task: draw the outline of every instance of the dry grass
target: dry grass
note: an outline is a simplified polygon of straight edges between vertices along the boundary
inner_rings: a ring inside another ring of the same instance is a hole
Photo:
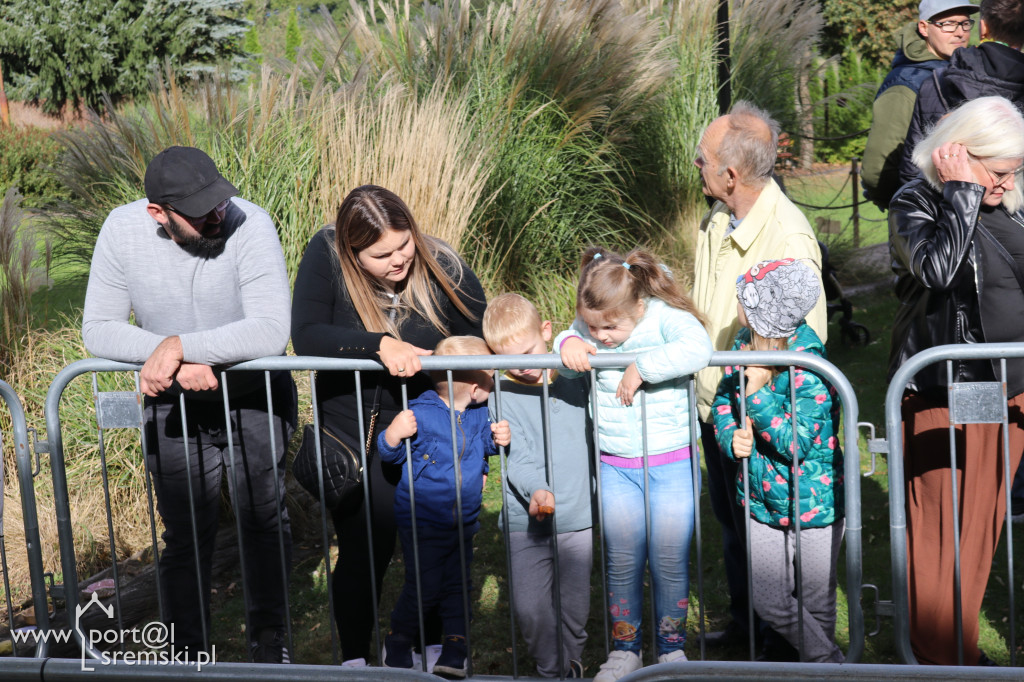
[[[82,115],[70,108],[64,111],[61,115],[55,116],[44,113],[40,106],[25,102],[9,101],[11,126],[20,127],[31,127],[49,130],[57,130],[82,121]]]

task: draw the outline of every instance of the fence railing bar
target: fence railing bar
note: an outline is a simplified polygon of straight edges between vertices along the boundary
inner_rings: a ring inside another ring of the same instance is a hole
[[[160,553],[157,532],[155,497],[153,486],[153,474],[150,467],[148,445],[146,435],[144,402],[141,397],[139,371],[132,372],[136,394],[140,396],[138,403],[138,417],[141,454],[143,463],[147,498],[147,508],[150,526],[151,545],[153,552],[153,562],[155,577],[157,608],[161,621],[165,621],[166,613],[161,586]]]
[[[331,548],[327,520],[328,512],[325,500],[325,495],[319,404],[317,397],[316,374],[309,370],[308,377],[313,417],[313,427],[315,452],[319,455],[315,458],[317,474],[319,502],[321,511],[320,518],[321,542],[324,564],[324,573],[328,599],[328,619],[330,627],[332,661],[336,666],[339,662],[339,646],[337,626],[334,616],[334,596],[330,550]],[[365,453],[360,453],[364,480],[370,476],[365,466]],[[355,371],[356,394],[361,396],[360,373]],[[372,578],[371,586],[375,585]]]
[[[33,606],[36,614],[37,628],[41,631],[49,630],[50,626],[46,587],[42,561],[37,509],[35,500],[32,452],[28,435],[28,429],[22,404],[11,386],[0,379],[0,399],[6,404],[11,417],[16,469],[21,499],[23,522]],[[35,657],[42,658],[47,657],[49,646],[47,640],[40,639],[36,644]],[[2,530],[2,518],[0,518],[0,530]],[[7,585],[7,594],[10,595],[10,589]],[[4,576],[8,575],[5,567]]]
[[[196,500],[192,477],[191,450],[189,444],[188,418],[184,392],[179,397],[183,446],[185,458],[185,475],[188,504],[190,511],[190,522],[192,537],[195,566],[201,630],[203,645],[208,648],[210,644],[210,639],[206,617],[206,601],[204,593],[203,574],[196,516]],[[245,567],[243,562],[242,566],[243,576]],[[197,452],[197,457],[201,457],[201,452]]]
[[[1012,504],[1012,484],[1015,472],[1011,470],[1010,461],[1008,398],[1006,358],[1000,358],[1000,371],[1002,394],[1002,423],[1004,476],[1005,486],[1007,555],[1008,559],[1007,572],[1009,578],[1007,582],[1008,588],[1010,640],[1009,645],[1011,666],[1016,666],[1016,621],[1014,571]]]
[[[507,586],[510,604],[515,605],[515,592],[512,577],[512,566],[509,517],[509,500],[507,478],[507,467],[508,449],[504,446],[498,446],[498,453],[502,483],[502,512],[501,512],[503,536],[506,540],[505,547]],[[509,608],[513,679],[518,679],[518,644],[515,608]],[[499,423],[503,418],[503,403],[500,376],[500,371],[495,369],[494,398],[496,419]]]
[[[791,364],[788,368],[789,380],[793,446],[792,457],[792,484],[794,492],[794,506],[795,554],[794,561],[797,592],[798,626],[798,655],[801,662],[806,660],[804,629],[805,625],[804,610],[804,589],[802,577],[801,526],[802,528],[800,490],[800,468],[801,455],[799,442],[798,419],[798,410],[796,398],[795,369]]]
[[[237,472],[239,471],[232,427],[227,371],[220,371],[220,383],[228,447],[228,455],[230,466],[228,471],[230,496],[235,518],[236,533],[240,568],[243,577],[242,582],[243,602],[247,607],[243,608],[245,628],[245,635],[251,642],[258,634],[253,629],[248,606],[251,602],[250,586],[245,578],[248,574],[242,523],[241,491],[235,478]],[[272,410],[268,409],[268,415],[272,415]],[[273,450],[271,446],[271,457],[273,460]],[[187,431],[185,437],[187,441]]]
[[[105,518],[107,529],[108,544],[110,553],[112,574],[114,583],[115,612],[119,630],[124,630],[120,580],[118,564],[118,557],[114,535],[108,474],[103,429],[97,426],[98,447],[101,481],[105,507]],[[99,395],[97,373],[91,375],[94,406],[99,410]],[[121,651],[125,651],[125,643],[121,640],[120,645]]]
[[[466,676],[472,676],[472,644],[469,631],[470,617],[470,604],[469,585],[470,577],[467,570],[466,551],[466,544],[462,497],[463,478],[462,473],[462,462],[458,452],[458,440],[456,431],[455,400],[455,390],[452,369],[446,372],[452,441],[453,458],[455,466],[456,524],[459,550],[460,568],[462,579],[462,593],[464,624],[467,651],[466,666]],[[463,452],[469,449],[468,438],[463,434]],[[426,661],[426,648],[423,647],[423,660]]]
[[[656,587],[654,577],[652,549],[652,513],[650,495],[649,446],[647,423],[646,392],[642,389],[638,389],[634,396],[634,400],[639,397],[641,416],[642,459],[644,482],[645,530],[646,537],[645,550],[648,558],[647,562],[648,570],[651,576],[649,594],[651,625],[650,636],[653,662],[657,663],[658,651],[657,643],[658,625],[656,602]],[[641,571],[638,577],[641,581],[641,587],[640,594],[643,595],[643,564],[641,564]],[[642,650],[640,653],[642,661]]]
[[[278,472],[287,468],[287,441],[284,443],[280,460],[277,455],[277,441],[279,434],[283,439],[288,431],[279,432],[277,430],[272,392],[271,371],[265,371],[264,376],[267,413],[267,425],[269,433],[269,447],[271,470],[274,482],[275,512],[277,523],[278,543],[284,605],[286,638],[289,652],[295,652],[294,646],[289,592],[290,572],[290,550],[286,551],[283,516],[285,511],[282,507],[284,478]],[[251,640],[261,634],[247,629]],[[229,441],[231,436],[231,421],[227,421]],[[239,535],[239,549],[241,553],[241,535]],[[280,420],[282,426],[288,420]],[[291,542],[291,530],[289,530],[289,542]],[[233,456],[234,448],[229,445]]]
[[[363,435],[367,433],[362,386],[362,373],[358,368],[355,372],[355,387],[357,406],[357,417],[360,435],[358,439],[363,470],[363,498],[369,570],[369,582],[371,590],[374,642],[378,660],[383,662],[383,639],[380,628],[379,595],[377,584],[375,539],[373,533],[370,482],[371,474],[369,464],[369,454],[366,440]],[[407,405],[406,387],[403,380],[402,389],[403,405]],[[328,565],[328,581],[333,584],[333,573]],[[320,405],[314,402],[314,412],[319,415]],[[374,421],[375,434],[377,430],[376,420]],[[339,559],[342,550],[339,542]],[[379,363],[372,363],[379,369]],[[316,437],[320,436],[318,428]],[[335,615],[332,610],[332,620]]]
[[[596,491],[596,509],[599,526],[601,530],[599,548],[601,571],[603,626],[603,639],[605,658],[610,654],[610,607],[607,575],[606,542],[604,528],[603,504],[599,429],[599,403],[597,389],[597,378],[596,369],[592,369],[590,375],[592,422],[592,434],[594,450],[593,460],[595,469]],[[591,356],[591,366],[595,367],[596,356]]]
[[[702,548],[702,530],[700,504],[701,477],[698,439],[699,427],[697,418],[696,391],[695,381],[692,376],[687,380],[690,421],[690,460],[694,505],[694,543],[696,547],[697,587],[698,611],[698,639],[700,650],[699,660],[706,659],[704,584]]]
[[[752,555],[751,547],[752,519],[750,513],[750,489],[749,478],[750,472],[749,463],[750,457],[743,457],[741,464],[742,470],[745,511],[744,515],[747,595],[748,651],[750,661],[755,661],[756,657],[754,597]],[[738,428],[747,428],[745,365],[738,365],[740,393],[739,417],[740,421]]]
[[[566,667],[564,658],[563,633],[563,610],[561,598],[561,588],[559,564],[558,535],[557,525],[558,521],[558,513],[550,515],[551,532],[553,579],[555,606],[556,643],[558,650],[559,679],[564,679]],[[544,369],[542,373],[542,408],[541,412],[543,433],[544,458],[547,476],[547,482],[554,493],[556,484],[554,476],[553,451],[551,436],[549,387],[550,379],[550,370]]]
[[[956,457],[957,453],[956,442],[956,427],[954,410],[950,409],[948,413],[949,427],[949,442],[950,458],[953,538],[954,542],[954,616],[956,628],[956,640],[958,664],[963,666],[962,597],[960,546],[959,495]],[[947,360],[947,404],[953,406],[953,368],[952,361]]]

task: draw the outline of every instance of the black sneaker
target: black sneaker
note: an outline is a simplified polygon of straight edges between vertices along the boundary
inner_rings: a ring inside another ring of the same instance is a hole
[[[382,656],[384,667],[409,669],[413,668],[413,657],[412,642],[411,638],[399,633],[392,632],[385,636]]]
[[[261,631],[256,641],[250,643],[250,656],[253,663],[287,664],[291,662],[286,644],[285,632],[267,629]]]
[[[433,674],[449,679],[462,679],[466,677],[467,671],[467,648],[465,636],[449,635],[444,638],[441,653],[433,669]]]

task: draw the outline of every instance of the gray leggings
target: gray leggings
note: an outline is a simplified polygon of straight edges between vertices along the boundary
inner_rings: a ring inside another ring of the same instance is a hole
[[[510,546],[514,611],[530,653],[536,661],[538,674],[543,677],[559,677],[559,656],[556,626],[559,617],[555,610],[553,548],[550,535],[540,535],[527,532],[510,532]],[[558,533],[559,577],[561,607],[562,673],[569,674],[569,660],[580,660],[587,635],[584,628],[590,611],[590,576],[592,565],[592,529]]]
[[[803,612],[802,661],[843,663],[844,656],[834,641],[836,617],[836,568],[845,525],[841,519],[829,527],[801,529],[801,557]],[[750,539],[754,607],[761,618],[765,620],[795,648],[800,648],[800,632],[795,563],[796,552],[795,545],[796,533],[794,529],[779,529],[751,520]]]

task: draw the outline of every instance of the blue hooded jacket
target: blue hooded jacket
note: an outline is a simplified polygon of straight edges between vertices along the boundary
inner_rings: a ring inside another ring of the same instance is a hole
[[[408,403],[416,418],[418,432],[411,438],[413,491],[416,508],[417,525],[427,525],[442,529],[456,528],[459,520],[456,503],[456,473],[453,454],[451,422],[449,408],[434,390],[428,390]],[[461,479],[462,525],[466,528],[476,523],[482,504],[483,475],[488,471],[486,457],[496,453],[486,405],[474,405],[461,412],[456,411],[456,449],[459,454]],[[409,469],[406,462],[406,449],[404,440],[394,448],[388,446],[383,429],[378,436],[378,451],[384,462],[402,465],[402,475],[395,492],[396,522],[403,527],[412,527]]]

